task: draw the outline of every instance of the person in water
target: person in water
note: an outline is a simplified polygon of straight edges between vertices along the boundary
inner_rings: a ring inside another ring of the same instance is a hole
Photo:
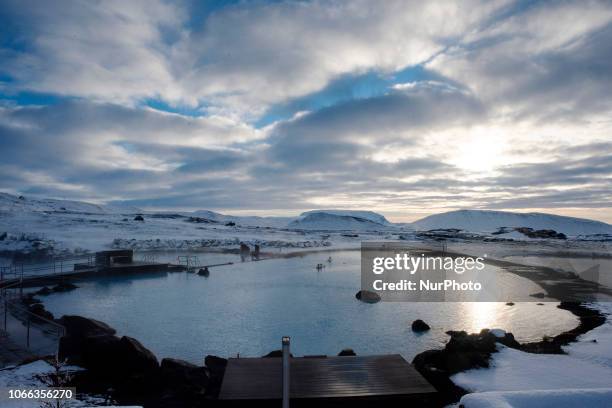
[[[254,249],[251,255],[253,260],[259,260],[260,254],[260,246],[257,244],[255,244],[254,247]]]

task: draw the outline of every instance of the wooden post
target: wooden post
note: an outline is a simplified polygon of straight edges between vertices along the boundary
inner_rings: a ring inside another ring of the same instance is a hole
[[[289,408],[290,388],[290,337],[284,336],[282,339],[282,408]]]

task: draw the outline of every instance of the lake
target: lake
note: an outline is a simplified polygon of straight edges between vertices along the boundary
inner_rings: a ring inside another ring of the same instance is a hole
[[[382,302],[368,305],[355,299],[355,294],[360,288],[360,251],[306,253],[301,256],[240,263],[237,254],[198,254],[201,263],[210,264],[232,260],[236,264],[212,268],[208,278],[185,272],[109,277],[77,283],[80,288],[71,292],[53,294],[43,298],[46,308],[58,317],[64,314],[76,314],[104,321],[116,329],[119,335],[133,336],[161,357],[175,357],[201,364],[205,355],[212,354],[224,357],[239,356],[260,356],[280,347],[281,336],[287,335],[292,337],[292,352],[296,355],[334,355],[344,348],[353,348],[358,355],[399,353],[409,360],[422,351],[443,346],[448,338],[444,331],[455,330],[478,331],[482,328],[501,328],[514,333],[519,341],[539,340],[545,335],[554,335],[577,326],[578,320],[574,315],[556,307],[557,303],[517,303],[513,306],[488,302],[462,303],[424,303]],[[410,328],[412,321],[418,318],[426,321],[433,329],[423,334],[414,334]],[[513,282],[522,278],[497,270],[492,270]],[[326,268],[317,272],[315,265],[322,262]]]

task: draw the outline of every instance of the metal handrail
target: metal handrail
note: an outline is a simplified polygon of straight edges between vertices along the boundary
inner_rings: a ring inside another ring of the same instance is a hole
[[[30,311],[24,307],[18,305],[13,301],[9,301],[5,298],[5,309],[9,304],[11,309],[15,309],[22,313],[27,315],[33,320],[38,320],[43,322],[55,328],[58,334],[62,334],[57,337],[61,337],[66,333],[66,328],[62,325],[54,321],[38,315]]]
[[[37,315],[19,304],[23,298],[23,276],[19,280],[3,287],[0,290],[0,300],[4,306],[4,331],[12,338],[10,331],[7,325],[9,309],[11,316],[25,324],[26,330],[26,337],[25,344],[26,348],[32,352],[38,352],[31,348],[30,339],[31,328],[36,327],[41,330],[44,334],[53,334],[57,341],[55,348],[55,354],[59,353],[59,339],[64,336],[66,332],[66,328],[53,320]],[[11,296],[12,291],[16,292]]]
[[[40,263],[23,263],[0,267],[0,281],[5,280],[10,274],[15,278],[22,277],[20,278],[36,276],[39,274],[30,274],[33,272],[37,272],[46,271],[50,274],[56,274],[71,271],[74,267],[75,261],[83,260],[87,260],[87,264],[92,265],[94,264],[95,255],[91,254],[86,255],[54,258],[48,262]],[[64,270],[66,266],[69,270]]]
[[[46,347],[40,347],[36,349],[32,348],[31,340],[31,329],[35,328],[41,331],[44,336],[52,335],[54,340],[54,354],[57,356],[59,352],[59,339],[63,337],[66,332],[66,328],[62,325],[54,321],[33,313],[26,308],[18,305],[16,300],[10,300],[4,292],[2,301],[4,305],[4,317],[3,315],[4,331],[13,339],[20,337],[16,333],[12,333],[7,325],[9,312],[14,319],[22,322],[25,326],[25,348],[31,352],[37,355]],[[18,340],[17,344],[21,343]],[[50,351],[50,349],[45,350]]]

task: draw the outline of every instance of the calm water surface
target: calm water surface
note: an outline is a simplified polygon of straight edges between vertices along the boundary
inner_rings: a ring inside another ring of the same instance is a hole
[[[160,357],[176,357],[199,363],[207,353],[222,356],[260,356],[279,347],[282,335],[292,336],[292,350],[295,355],[336,354],[343,348],[351,347],[359,354],[401,353],[407,359],[424,350],[442,346],[448,339],[447,330],[477,331],[483,328],[501,328],[513,332],[520,341],[539,340],[544,335],[553,335],[577,326],[577,319],[571,313],[556,308],[556,302],[538,306],[534,303],[518,303],[514,306],[507,306],[503,303],[389,303],[364,304],[353,297],[360,287],[360,251],[342,251],[330,253],[313,253],[299,257],[240,263],[212,268],[208,278],[182,272],[107,278],[77,284],[81,287],[73,292],[53,294],[44,298],[45,307],[59,317],[64,314],[77,314],[101,320],[116,328],[119,334],[135,337]],[[409,326],[417,317],[431,324],[432,330],[420,335],[414,334]],[[238,261],[236,255],[199,255],[201,263],[216,263],[229,260]],[[510,285],[519,278],[503,272]],[[321,272],[315,269],[317,262],[327,266]],[[332,262],[326,263],[331,254]]]

